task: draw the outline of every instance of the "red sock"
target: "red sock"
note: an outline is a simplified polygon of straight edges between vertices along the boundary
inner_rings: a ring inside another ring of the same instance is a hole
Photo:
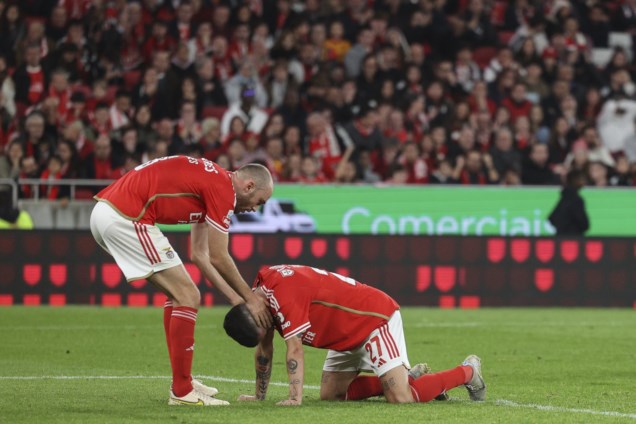
[[[194,345],[194,332],[197,314],[197,309],[183,306],[173,308],[170,322],[169,337],[170,354],[173,376],[172,389],[174,394],[179,397],[187,394],[192,390],[191,377],[191,373]]]
[[[472,368],[467,366],[459,366],[450,370],[435,373],[423,375],[410,383],[413,395],[416,401],[421,402],[427,402],[433,399],[440,394],[458,386],[465,384],[472,376]]]
[[[169,338],[170,330],[170,324],[173,308],[173,303],[169,298],[164,305],[164,309],[163,322],[165,335],[168,348],[168,352],[170,353],[170,336]]]
[[[375,396],[379,396],[383,395],[383,389],[380,380],[377,376],[359,376],[352,381],[347,390],[345,400],[360,400]]]

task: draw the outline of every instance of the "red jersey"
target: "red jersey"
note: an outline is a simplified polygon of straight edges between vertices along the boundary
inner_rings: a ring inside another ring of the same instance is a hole
[[[156,159],[138,166],[118,180],[98,193],[94,198],[99,201],[106,201],[127,219],[151,225],[156,223],[167,224],[207,222],[222,232],[228,232],[231,217],[235,209],[236,197],[231,180],[231,173],[206,159],[198,159],[185,156],[170,156]]]
[[[394,300],[382,291],[338,274],[306,266],[294,265],[281,265],[261,268],[253,286],[258,287],[266,294],[278,331],[286,340],[296,336],[302,337],[302,343],[314,347],[343,351],[352,350],[360,346],[373,330],[386,323],[399,306]]]

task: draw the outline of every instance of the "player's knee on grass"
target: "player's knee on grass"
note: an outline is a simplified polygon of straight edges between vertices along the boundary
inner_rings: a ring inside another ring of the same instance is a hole
[[[332,390],[321,386],[320,393],[320,400],[327,401],[331,401],[344,400],[346,396],[346,390],[342,392],[336,390]]]
[[[405,367],[396,367],[380,377],[385,398],[390,403],[411,403],[415,401],[409,384],[408,383],[408,375]]]
[[[384,388],[384,394],[387,402],[392,403],[412,403],[416,401],[413,397],[410,386],[407,384],[400,384],[400,387]]]
[[[328,401],[345,400],[349,386],[357,376],[359,372],[332,372],[323,370],[320,389],[320,399]]]

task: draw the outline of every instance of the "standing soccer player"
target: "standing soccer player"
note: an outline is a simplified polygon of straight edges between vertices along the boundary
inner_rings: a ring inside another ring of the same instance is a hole
[[[194,345],[194,331],[200,299],[200,292],[167,239],[155,224],[191,223],[191,258],[207,279],[216,283],[233,305],[244,302],[257,323],[264,328],[271,325],[271,315],[265,303],[254,294],[241,276],[228,251],[228,231],[232,214],[254,210],[271,198],[274,183],[266,167],[255,164],[246,165],[234,172],[228,172],[209,160],[178,156],[171,156],[153,160],[139,166],[94,196],[98,202],[91,215],[91,231],[98,244],[112,255],[128,281],[147,279],[168,296],[164,309],[164,326],[172,370],[172,383],[168,404],[173,405],[227,405],[228,402],[214,398],[218,390],[192,378],[191,373]]]
[[[384,394],[389,403],[426,402],[444,395],[450,389],[465,385],[473,401],[484,401],[486,393],[486,386],[481,375],[481,361],[476,355],[469,355],[459,367],[432,374],[409,371],[410,366],[407,354],[399,306],[391,297],[379,290],[338,274],[306,266],[294,265],[280,265],[261,268],[254,284],[256,293],[267,299],[278,331],[287,344],[286,362],[289,379],[289,397],[278,405],[300,405],[302,401],[304,374],[304,361],[303,344],[329,350],[324,364],[319,397],[324,400],[356,400]],[[255,353],[256,375],[256,392],[254,396],[242,395],[241,400],[265,400],[271,372],[273,349],[273,329],[265,330],[258,328],[242,305],[237,305],[226,315],[224,326],[229,335],[244,346],[258,346]],[[377,376],[359,376],[360,371],[373,371]]]

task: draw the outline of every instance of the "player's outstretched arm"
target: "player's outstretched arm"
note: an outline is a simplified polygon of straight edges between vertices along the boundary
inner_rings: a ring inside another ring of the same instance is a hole
[[[255,395],[240,395],[238,399],[240,401],[244,401],[265,400],[271,376],[274,349],[273,344],[273,337],[274,331],[271,327],[266,333],[263,339],[256,348],[255,353],[255,364],[256,376]]]
[[[214,267],[210,261],[208,238],[208,224],[205,223],[191,224],[191,260],[201,271],[207,280],[213,283],[218,290],[225,296],[229,303],[233,306],[243,302],[243,298],[234,291]]]
[[[287,369],[289,380],[289,399],[278,402],[277,405],[301,405],[302,400],[304,377],[304,353],[302,343],[300,337],[292,337],[286,340],[287,349],[286,360]]]
[[[246,305],[259,326],[266,329],[270,327],[272,323],[272,318],[270,310],[264,301],[253,293],[240,274],[235,264],[228,251],[228,234],[220,231],[208,225],[208,240],[209,258],[211,263],[232,289],[245,300]]]

